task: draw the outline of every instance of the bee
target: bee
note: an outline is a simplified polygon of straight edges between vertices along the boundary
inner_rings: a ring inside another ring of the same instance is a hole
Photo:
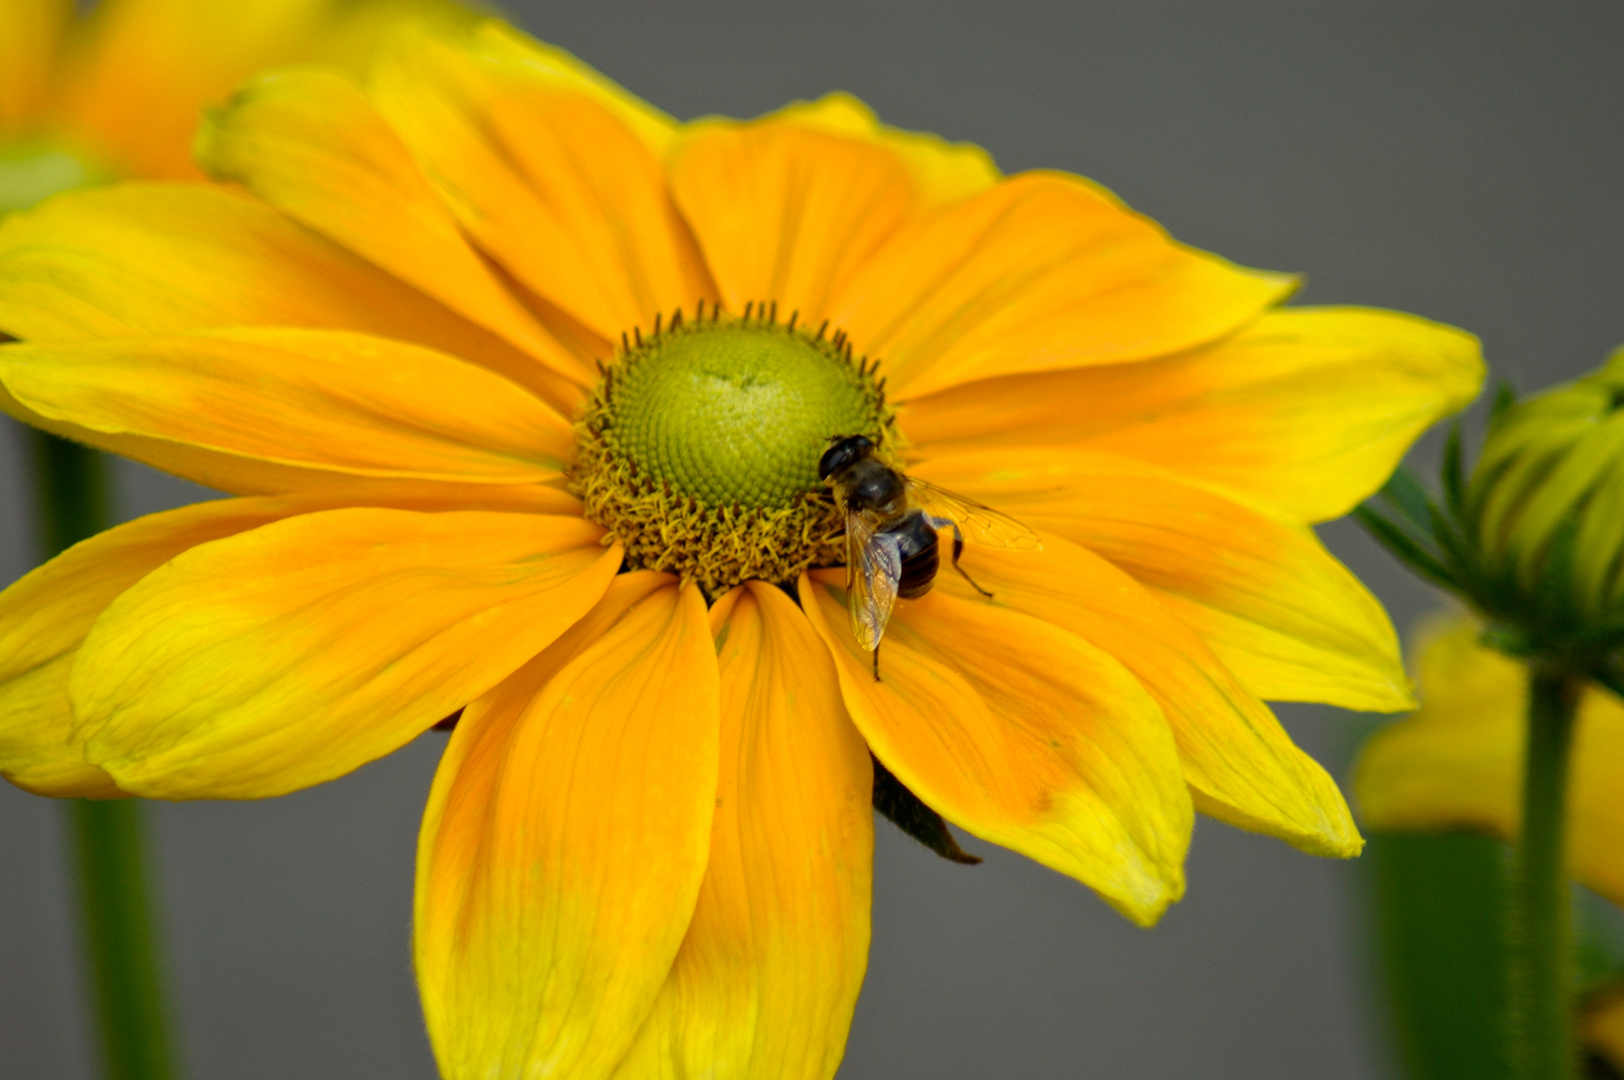
[[[1031,549],[1040,547],[1037,535],[1028,527],[992,509],[895,470],[876,458],[874,442],[862,435],[833,436],[818,465],[819,478],[829,485],[845,518],[847,558],[847,600],[854,635],[862,647],[873,652],[875,681],[879,681],[879,644],[897,598],[916,599],[930,590],[940,568],[938,529],[953,529],[952,567],[979,593],[989,598],[994,594],[980,587],[959,564],[964,545],[964,527],[978,543],[1004,548]]]

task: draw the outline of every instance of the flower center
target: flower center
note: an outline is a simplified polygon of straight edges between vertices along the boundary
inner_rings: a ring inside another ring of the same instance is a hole
[[[635,330],[603,373],[577,428],[577,458],[571,472],[571,489],[585,501],[587,515],[623,542],[630,567],[666,570],[695,581],[712,596],[748,578],[788,583],[809,566],[843,563],[843,521],[817,475],[817,461],[835,435],[864,434],[892,458],[899,443],[874,364],[854,357],[845,335],[777,321],[775,305],[736,316],[701,305],[697,318],[685,321],[681,311],[649,337]]]

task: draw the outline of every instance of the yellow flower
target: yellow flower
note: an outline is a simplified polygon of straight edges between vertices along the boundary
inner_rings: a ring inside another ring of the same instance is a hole
[[[66,195],[0,226],[0,327],[26,342],[0,347],[4,408],[27,421],[242,496],[140,519],[74,548],[0,595],[0,772],[33,791],[183,798],[272,796],[343,775],[461,710],[421,830],[415,950],[428,1027],[447,1076],[721,1074],[828,1077],[838,1061],[867,956],[874,760],[951,822],[1083,881],[1131,918],[1149,924],[1180,894],[1194,808],[1320,854],[1350,856],[1362,844],[1336,785],[1290,741],[1263,699],[1315,700],[1388,711],[1412,702],[1385,613],[1309,530],[1377,489],[1417,432],[1474,395],[1482,365],[1469,335],[1404,315],[1348,308],[1277,309],[1296,283],[1182,247],[1092,183],[1056,172],[1001,177],[982,151],[888,128],[841,94],[752,121],[674,122],[565,55],[488,23],[455,41],[406,32],[382,54],[364,89],[335,73],[298,69],[260,78],[212,120],[199,142],[205,166],[241,188],[143,184]],[[991,600],[945,567],[934,590],[893,612],[877,681],[849,626],[815,466],[830,436],[860,432],[912,475],[993,506],[1041,532],[1040,551],[970,547],[964,562]]]
[[[1518,833],[1527,719],[1528,670],[1525,664],[1481,643],[1482,624],[1466,615],[1439,615],[1422,630],[1416,667],[1421,699],[1420,711],[1377,732],[1363,747],[1355,775],[1354,790],[1366,825],[1380,829],[1427,831],[1470,830],[1511,842]],[[1624,784],[1624,702],[1592,684],[1581,701],[1571,760],[1565,843],[1572,877],[1615,904],[1624,905],[1624,802],[1618,795]],[[1624,996],[1596,1002],[1585,1025],[1587,1039],[1613,1061],[1624,1067]]]
[[[102,0],[88,18],[77,17],[74,0],[0,0],[0,213],[25,207],[57,191],[115,177],[198,178],[189,145],[202,107],[225,96],[249,74],[269,64],[308,60],[359,66],[391,23],[406,16],[450,22],[464,18],[451,4],[427,0]]]

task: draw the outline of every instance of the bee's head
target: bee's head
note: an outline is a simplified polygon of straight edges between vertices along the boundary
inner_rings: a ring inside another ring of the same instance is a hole
[[[867,457],[874,448],[873,441],[862,435],[841,435],[831,437],[828,448],[821,456],[818,467],[819,480],[826,480],[835,472]]]

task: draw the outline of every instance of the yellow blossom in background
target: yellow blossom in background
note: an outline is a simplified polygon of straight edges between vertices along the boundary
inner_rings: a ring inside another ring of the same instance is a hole
[[[563,53],[489,22],[462,36],[401,32],[359,85],[330,70],[292,69],[260,77],[211,118],[197,145],[205,168],[237,188],[142,183],[72,194],[0,225],[0,331],[0,405],[26,421],[241,496],[144,518],[81,544],[0,594],[0,775],[42,794],[268,797],[344,775],[462,710],[436,778],[420,836],[415,950],[428,1030],[446,1076],[833,1075],[868,955],[873,758],[947,820],[1086,883],[1130,918],[1149,924],[1180,895],[1194,809],[1324,855],[1354,855],[1362,844],[1336,785],[1288,739],[1264,700],[1313,700],[1391,712],[1413,704],[1386,614],[1309,529],[1378,489],[1416,434],[1475,394],[1483,369],[1471,336],[1406,315],[1355,308],[1279,308],[1297,282],[1187,249],[1088,180],[1049,171],[1003,177],[980,149],[889,129],[844,94],[749,121],[675,122]],[[1036,528],[1041,550],[967,549],[964,560],[990,601],[944,565],[935,589],[891,614],[877,681],[851,630],[816,464],[831,435],[871,437],[892,463]]]
[[[1440,832],[1469,829],[1512,843],[1519,825],[1527,724],[1528,669],[1523,663],[1481,643],[1482,624],[1467,615],[1438,616],[1421,632],[1416,670],[1422,705],[1416,714],[1378,731],[1364,746],[1355,770],[1355,794],[1365,825],[1382,830]],[[1566,846],[1572,877],[1615,904],[1624,905],[1624,725],[1624,702],[1593,684],[1585,692],[1578,715],[1567,800]],[[1590,1002],[1583,1029],[1587,1041],[1619,1067],[1624,1067],[1624,995],[1614,994]]]
[[[467,19],[458,7],[435,0],[104,0],[82,18],[73,0],[0,0],[0,213],[30,205],[43,196],[92,181],[128,177],[199,178],[189,148],[202,108],[226,96],[244,78],[269,64],[317,60],[358,69],[387,28],[402,17],[427,18],[450,24]]]

